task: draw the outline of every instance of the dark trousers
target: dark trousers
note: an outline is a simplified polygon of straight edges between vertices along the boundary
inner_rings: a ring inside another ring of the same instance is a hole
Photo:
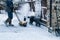
[[[30,7],[30,12],[33,8],[34,13],[35,11],[35,7],[33,2],[31,3],[32,2],[29,3]]]
[[[6,21],[7,23],[11,24],[13,17],[13,11],[7,11],[8,17]]]
[[[8,18],[13,19],[13,12],[7,12],[8,14]]]

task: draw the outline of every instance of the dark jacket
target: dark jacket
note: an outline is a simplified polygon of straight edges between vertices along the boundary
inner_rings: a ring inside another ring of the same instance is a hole
[[[9,11],[13,12],[13,4],[12,0],[7,0],[6,3],[7,8],[6,6],[7,13]]]
[[[6,7],[7,5],[6,10],[8,14],[8,18],[12,19],[13,17],[13,4],[12,0],[7,0],[6,3]]]

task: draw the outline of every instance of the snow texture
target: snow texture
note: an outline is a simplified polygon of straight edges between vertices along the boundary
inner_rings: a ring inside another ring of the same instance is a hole
[[[48,32],[48,29],[44,26],[41,25],[41,27],[36,27],[35,25],[31,25],[28,23],[27,26],[27,27],[18,26],[20,25],[18,24],[19,22],[16,17],[14,13],[14,15],[12,23],[16,26],[12,27],[6,27],[4,23],[4,22],[7,18],[7,13],[5,11],[1,12],[5,14],[0,14],[0,40],[60,40],[60,37],[56,37],[56,36]],[[29,5],[28,4],[24,4],[26,5],[22,6],[21,10],[16,11],[19,13],[17,13],[20,19],[23,20],[24,16],[26,16],[27,20],[27,22],[29,22],[29,19],[27,17],[28,13],[30,15],[31,12],[29,10]]]

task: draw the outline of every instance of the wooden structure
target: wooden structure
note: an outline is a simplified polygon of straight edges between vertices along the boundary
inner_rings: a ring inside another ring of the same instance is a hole
[[[47,24],[48,24],[47,28],[48,26],[48,31],[51,32],[55,32],[55,33],[57,37],[59,33],[60,35],[60,0],[53,0],[52,3],[52,10],[51,8],[52,12],[53,13],[50,13],[50,8],[51,4],[50,6],[50,0],[48,0],[47,3],[48,7],[47,5],[48,9],[47,11],[50,15],[51,14],[51,19],[49,15],[49,19]],[[51,20],[51,27],[50,24],[50,18]]]
[[[47,21],[48,19],[47,14],[48,16],[47,11],[47,0],[41,0],[41,4],[42,8],[41,7],[42,13],[42,19],[41,19],[43,23],[43,25],[44,23],[46,27],[47,25]]]

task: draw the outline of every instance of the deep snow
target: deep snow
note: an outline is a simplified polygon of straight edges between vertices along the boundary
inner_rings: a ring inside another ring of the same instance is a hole
[[[31,25],[28,23],[27,27],[23,27],[18,25],[18,21],[14,13],[13,21],[12,22],[15,25],[15,27],[7,27],[4,25],[4,22],[7,19],[7,13],[6,12],[4,12],[5,14],[0,14],[0,40],[60,40],[60,37],[56,37],[56,36],[48,32],[48,29],[44,26],[41,25],[41,27],[37,27],[35,25]],[[29,11],[29,5],[28,4],[24,5],[21,10],[19,12],[18,14],[20,19],[23,20],[24,16],[26,16],[26,18],[28,13],[33,13]],[[28,20],[30,20],[27,18],[27,22],[30,22]],[[27,6],[27,8],[26,7]],[[23,12],[22,12],[23,11]],[[28,12],[27,11],[28,11]],[[27,13],[27,14],[26,13]],[[30,14],[29,15],[30,15]]]

